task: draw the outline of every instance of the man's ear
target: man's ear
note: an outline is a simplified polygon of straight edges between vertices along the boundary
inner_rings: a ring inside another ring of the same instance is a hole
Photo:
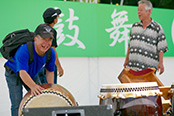
[[[34,41],[36,41],[37,37],[36,35],[34,38]]]
[[[53,23],[54,22],[55,25],[58,21],[58,19],[59,15],[56,15],[58,16],[54,19]]]
[[[150,8],[148,11],[148,12],[151,16],[152,11]]]
[[[55,18],[53,22],[55,25],[57,23],[57,19]]]

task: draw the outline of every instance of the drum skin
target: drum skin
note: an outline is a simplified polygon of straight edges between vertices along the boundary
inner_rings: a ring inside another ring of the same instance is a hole
[[[70,92],[60,85],[56,84],[44,84],[40,86],[44,88],[45,88],[40,95],[34,96],[31,95],[31,90],[26,93],[21,102],[19,108],[19,116],[22,116],[22,112],[23,108],[30,108],[47,107],[55,107],[72,106],[77,106],[77,104],[74,98]]]

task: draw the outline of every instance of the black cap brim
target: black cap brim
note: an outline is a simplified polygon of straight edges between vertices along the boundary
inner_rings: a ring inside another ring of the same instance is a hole
[[[55,10],[58,15],[61,14],[61,10],[59,9],[55,9]]]
[[[48,33],[39,33],[39,34],[43,39],[50,38],[54,39],[53,35]]]

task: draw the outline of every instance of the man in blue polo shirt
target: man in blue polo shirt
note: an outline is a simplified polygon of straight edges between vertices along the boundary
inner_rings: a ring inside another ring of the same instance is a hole
[[[29,53],[28,48],[26,44],[21,45],[18,49],[15,54],[12,58],[15,61],[12,61],[8,60],[5,64],[6,69],[5,73],[7,84],[9,89],[9,93],[11,102],[11,112],[12,116],[18,116],[18,109],[23,96],[22,89],[22,85],[24,85],[29,89],[31,90],[31,94],[33,95],[37,95],[41,93],[44,88],[43,88],[37,84],[36,77],[37,73],[43,68],[45,67],[46,69],[46,76],[48,83],[49,83],[53,84],[54,82],[55,58],[56,58],[54,50],[51,47],[51,59],[46,64],[47,55],[47,51],[51,46],[53,38],[53,34],[52,30],[49,25],[42,24],[37,27],[35,31],[35,35],[33,45],[34,60],[30,65],[29,62]],[[18,83],[17,85],[18,77],[21,77]],[[8,70],[7,67],[11,69],[11,71]]]

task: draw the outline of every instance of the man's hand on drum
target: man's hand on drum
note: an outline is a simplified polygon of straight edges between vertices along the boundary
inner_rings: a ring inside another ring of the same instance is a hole
[[[44,90],[44,88],[36,84],[36,85],[29,89],[31,89],[31,95],[36,96],[42,93],[42,90]]]

